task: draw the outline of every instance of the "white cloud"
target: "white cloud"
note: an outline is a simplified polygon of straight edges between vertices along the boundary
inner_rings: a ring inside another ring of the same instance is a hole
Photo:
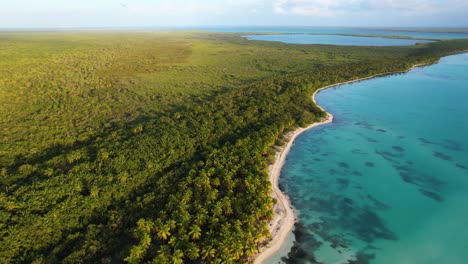
[[[288,13],[286,5],[287,5],[288,1],[289,0],[276,0],[273,4],[273,10],[275,13],[282,14],[286,14]]]

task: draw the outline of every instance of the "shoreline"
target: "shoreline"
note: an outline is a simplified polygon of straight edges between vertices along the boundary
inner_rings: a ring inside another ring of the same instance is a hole
[[[362,81],[384,76],[410,72],[415,68],[431,65],[437,63],[440,59],[436,61],[416,64],[406,70],[390,72],[386,72],[370,76],[342,82],[322,87],[316,90],[311,97],[313,101],[320,109],[326,113],[326,118],[320,122],[316,122],[304,128],[298,128],[286,135],[288,143],[275,154],[275,162],[268,167],[269,178],[272,185],[271,195],[273,199],[277,199],[273,208],[274,214],[273,219],[269,222],[269,227],[271,235],[266,245],[259,249],[259,253],[254,256],[252,262],[255,264],[260,264],[269,259],[279,251],[285,242],[289,234],[292,230],[296,221],[296,214],[288,196],[279,189],[278,183],[281,172],[289,152],[293,145],[296,138],[304,132],[310,129],[326,124],[332,123],[334,119],[333,115],[329,113],[316,102],[315,97],[319,92],[330,88]],[[454,54],[448,54],[442,57],[448,56]],[[463,53],[467,51],[456,52]]]
[[[282,246],[296,223],[296,214],[291,204],[288,196],[279,189],[278,181],[280,177],[281,171],[284,165],[289,152],[296,138],[304,132],[312,128],[322,125],[332,123],[334,116],[327,112],[323,108],[317,105],[321,109],[326,112],[327,116],[324,121],[316,122],[304,128],[299,128],[287,134],[290,134],[287,145],[275,154],[275,163],[268,167],[270,181],[272,184],[272,198],[277,201],[273,208],[274,212],[274,216],[269,225],[271,235],[271,239],[264,247],[260,249],[253,262],[255,264],[260,264],[274,255]],[[315,95],[320,91],[327,88],[324,87],[315,91],[312,97],[315,104]]]

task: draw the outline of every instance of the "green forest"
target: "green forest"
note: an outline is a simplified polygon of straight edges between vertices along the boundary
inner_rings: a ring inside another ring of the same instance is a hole
[[[320,87],[381,73],[406,70],[415,64],[436,62],[441,56],[468,49],[468,40],[454,40],[400,47],[353,47],[322,45],[298,45],[244,40],[239,34],[194,32],[135,31],[82,31],[78,32],[0,32],[0,263],[246,263],[269,237],[267,225],[273,214],[267,167],[274,160],[275,146],[283,144],[283,135],[288,131],[320,120],[326,115],[313,102],[310,96]]]

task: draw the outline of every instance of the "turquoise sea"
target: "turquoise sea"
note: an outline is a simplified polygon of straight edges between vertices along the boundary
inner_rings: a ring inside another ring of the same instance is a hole
[[[438,64],[414,69],[407,73],[376,78],[351,84],[342,85],[322,91],[316,97],[317,102],[336,117],[334,122],[308,131],[297,138],[281,173],[280,186],[289,196],[298,213],[298,222],[291,238],[295,240],[293,249],[289,244],[269,263],[312,263],[441,264],[468,264],[468,100],[468,53],[441,58]]]

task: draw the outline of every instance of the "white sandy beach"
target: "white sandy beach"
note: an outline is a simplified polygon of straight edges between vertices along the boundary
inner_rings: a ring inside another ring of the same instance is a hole
[[[275,163],[269,166],[269,174],[272,185],[272,196],[277,202],[274,206],[274,216],[269,225],[271,235],[271,239],[266,246],[261,249],[259,254],[255,258],[254,263],[257,264],[262,263],[275,254],[279,250],[286,240],[289,233],[292,229],[296,220],[296,217],[288,197],[279,189],[278,182],[280,176],[281,170],[284,165],[287,156],[296,138],[305,131],[314,127],[333,122],[333,116],[328,113],[326,119],[320,122],[315,123],[305,128],[299,128],[290,134],[287,145],[280,151],[276,153]],[[315,95],[321,90],[328,87],[324,87],[324,88],[317,90],[312,97],[315,104]]]

